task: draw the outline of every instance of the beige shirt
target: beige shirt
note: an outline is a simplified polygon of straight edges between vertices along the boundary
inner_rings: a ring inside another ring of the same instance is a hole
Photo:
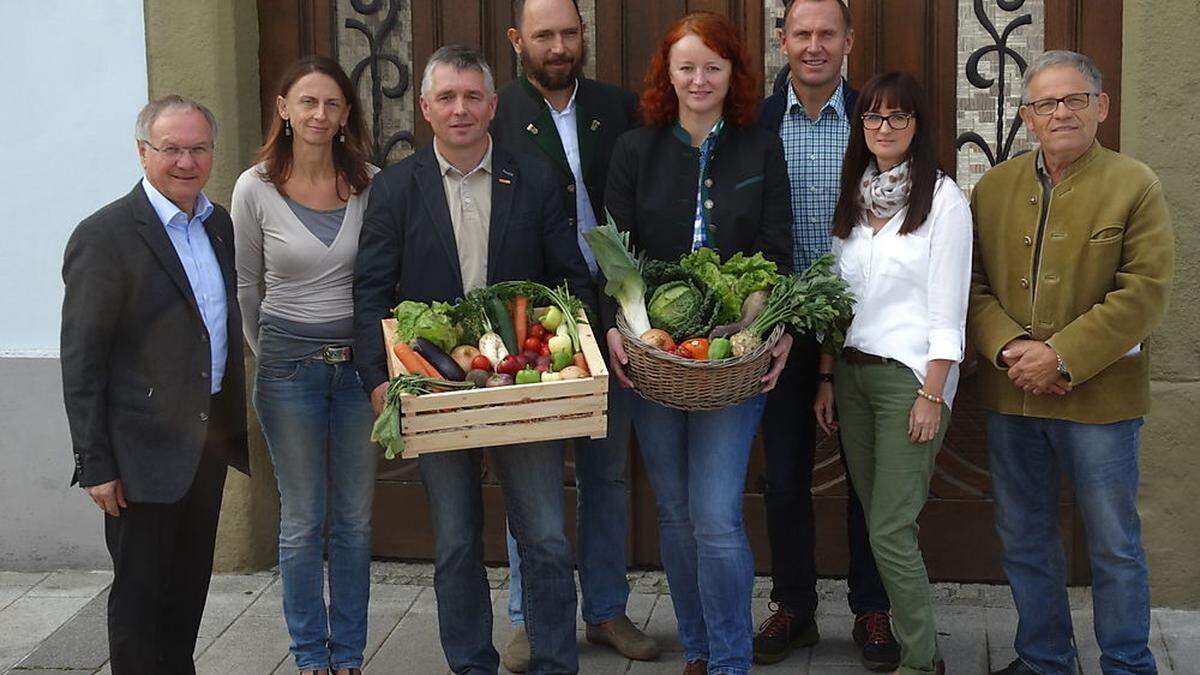
[[[458,170],[443,157],[434,142],[434,153],[440,168],[458,254],[464,293],[487,285],[488,244],[491,206],[492,144],[489,135],[489,146],[479,165],[465,174]]]

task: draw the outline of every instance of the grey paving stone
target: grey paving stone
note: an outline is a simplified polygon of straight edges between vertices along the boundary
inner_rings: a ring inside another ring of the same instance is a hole
[[[18,668],[29,669],[77,669],[92,672],[99,668],[108,660],[107,625],[106,616],[107,592],[102,592],[37,646],[35,650],[18,664]]]
[[[26,595],[0,611],[0,673],[12,667],[36,649],[39,644],[79,611],[90,599],[77,597],[30,597]]]
[[[855,666],[861,669],[858,649],[852,638],[853,622],[851,616],[817,612],[817,621],[821,637],[820,641],[812,647],[809,665],[810,672],[817,673],[826,672],[824,669],[835,666]]]
[[[380,648],[366,664],[363,670],[365,675],[393,675],[397,673],[413,673],[430,674],[447,673],[449,670],[442,652],[438,634],[436,602],[432,588],[421,588],[419,596]]]
[[[0,610],[2,610],[14,601],[25,594],[29,588],[14,586],[6,587],[0,586]]]
[[[421,587],[411,586],[377,584],[372,586],[370,602],[368,610],[368,632],[364,655],[365,660],[369,660],[381,647],[383,643],[393,632],[421,593]]]
[[[52,573],[39,583],[28,591],[28,597],[78,597],[91,598],[112,583],[113,575],[111,571],[60,571]]]
[[[289,638],[281,615],[277,614],[272,617],[243,614],[202,653],[196,663],[197,675],[226,675],[230,673],[261,674],[270,673],[289,657],[288,652]]]
[[[210,583],[210,588],[198,635],[202,637],[215,638],[223,632],[256,600],[266,587],[275,582],[276,576],[268,574],[257,574],[253,575],[223,575],[215,576]]]
[[[989,666],[989,670],[997,670],[1003,668],[1013,661],[1016,657],[1013,645],[1017,623],[1017,613],[1015,609],[999,608],[987,608],[984,614],[984,622],[987,638]]]
[[[646,634],[657,641],[663,653],[664,657],[682,652],[682,646],[679,642],[673,606],[670,596],[660,595],[656,599],[645,628]]]
[[[0,587],[7,588],[21,588],[26,589],[31,588],[39,583],[50,574],[46,572],[26,572],[0,571]]]
[[[948,606],[935,608],[935,618],[938,628],[939,648],[947,666],[947,672],[971,674],[988,672],[988,646],[984,620],[986,609],[979,607],[967,607]]]
[[[1167,654],[1165,659],[1160,655],[1158,661],[1161,665],[1165,661],[1171,665],[1177,674],[1200,675],[1200,612],[1186,612],[1175,610],[1153,610],[1153,617],[1161,635],[1161,640],[1165,645]]]

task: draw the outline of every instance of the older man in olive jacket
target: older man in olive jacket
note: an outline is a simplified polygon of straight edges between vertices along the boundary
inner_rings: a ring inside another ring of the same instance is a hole
[[[1173,264],[1173,238],[1160,182],[1147,166],[1101,146],[1094,137],[1109,108],[1100,73],[1088,56],[1054,50],[1041,55],[1026,71],[1021,116],[1040,141],[1040,149],[997,165],[978,183],[971,197],[978,239],[968,327],[982,356],[979,376],[984,405],[989,408],[988,436],[998,532],[1004,547],[1003,563],[1020,617],[1014,645],[1018,659],[1000,672],[1008,675],[1076,673],[1076,654],[1065,584],[1065,559],[1057,523],[1059,470],[1072,481],[1088,535],[1096,632],[1104,672],[1155,673],[1155,660],[1149,649],[1149,585],[1137,511],[1139,429],[1149,404],[1148,351],[1144,342],[1163,317]]]

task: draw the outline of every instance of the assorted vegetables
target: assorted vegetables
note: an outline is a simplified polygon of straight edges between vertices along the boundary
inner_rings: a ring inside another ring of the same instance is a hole
[[[682,256],[677,263],[637,260],[628,245],[628,234],[618,232],[610,217],[608,224],[584,234],[608,280],[604,291],[618,301],[629,329],[644,343],[683,358],[712,361],[750,354],[762,344],[762,336],[781,323],[800,331],[825,336],[827,348],[839,349],[855,303],[845,282],[832,273],[832,255],[825,255],[800,275],[780,276],[775,263],[764,258],[760,252],[748,257],[740,252],[722,262],[716,251],[704,247]]]
[[[393,459],[403,453],[404,443],[400,427],[400,395],[405,394],[421,395],[435,391],[473,388],[475,385],[469,382],[456,382],[413,372],[398,375],[391,380],[385,396],[385,406],[373,425],[370,440],[383,447],[386,459]]]
[[[397,324],[397,336],[399,340],[407,342],[417,337],[422,337],[435,344],[444,351],[450,351],[459,343],[460,333],[450,315],[451,305],[439,301],[429,304],[412,301],[403,301],[392,312]]]
[[[609,214],[606,223],[583,234],[598,264],[606,278],[605,292],[619,303],[626,322],[634,334],[640,335],[651,328],[645,304],[645,283],[640,272],[640,266],[629,247],[629,233],[620,233]]]

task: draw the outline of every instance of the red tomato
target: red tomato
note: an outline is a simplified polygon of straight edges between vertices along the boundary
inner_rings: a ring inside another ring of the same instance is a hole
[[[550,353],[549,347],[547,343],[542,343],[538,350],[539,355],[549,355]]]
[[[547,332],[543,326],[538,322],[534,322],[528,330],[528,337],[535,338],[540,341],[543,339]]]
[[[539,352],[542,345],[542,341],[538,337],[530,336],[526,338],[524,345],[524,351],[528,351]]]
[[[477,369],[487,371],[492,371],[492,365],[489,359],[486,356],[480,355],[475,357],[474,357],[470,364],[471,369]]]

